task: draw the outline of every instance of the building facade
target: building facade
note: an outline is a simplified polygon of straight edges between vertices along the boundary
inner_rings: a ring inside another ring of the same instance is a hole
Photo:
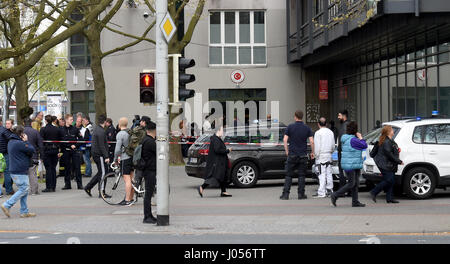
[[[198,23],[190,43],[184,50],[184,57],[196,59],[195,67],[188,69],[188,73],[196,75],[196,81],[187,85],[187,89],[196,90],[196,97],[186,100],[191,107],[191,114],[194,110],[194,103],[203,105],[210,101],[218,101],[227,112],[227,102],[254,101],[261,113],[258,119],[266,119],[266,111],[271,111],[270,106],[272,101],[279,101],[279,120],[284,123],[293,121],[293,113],[298,109],[305,110],[305,89],[299,65],[289,64],[286,60],[287,47],[286,40],[286,9],[284,2],[268,0],[249,1],[231,0],[223,1],[211,0],[206,2],[202,17]],[[107,114],[115,121],[124,115],[132,120],[135,114],[148,115],[156,120],[156,106],[143,106],[139,101],[139,74],[143,69],[155,69],[155,45],[143,42],[138,45],[107,57],[102,61],[106,85]],[[73,75],[71,70],[67,70],[67,81],[70,98],[71,113],[88,112],[93,116],[95,112],[94,100],[95,94],[95,83],[88,80],[91,78],[89,52],[83,36],[73,36],[69,44],[69,57],[76,70],[78,77],[78,85],[73,85],[71,80]],[[129,33],[140,35],[152,21],[153,17],[143,19],[143,12],[150,12],[145,5],[139,5],[135,8],[123,7],[114,18],[111,24]],[[109,50],[131,40],[111,32],[105,31],[102,35],[102,49]],[[188,5],[185,10],[185,24],[188,25],[196,7]],[[231,72],[239,69],[240,77],[246,77],[239,85],[233,82]],[[155,29],[150,32],[150,37],[154,39]],[[187,116],[187,120],[194,120],[193,116]]]
[[[289,63],[300,65],[304,70],[306,86],[306,108],[336,119],[339,109],[348,109],[351,119],[357,121],[364,134],[374,128],[377,120],[383,122],[402,117],[428,117],[435,110],[444,116],[450,116],[450,29],[450,2],[443,0],[392,0],[368,1],[348,0],[349,5],[336,4],[334,0],[286,0],[287,36],[288,48],[287,59]],[[345,13],[351,18],[340,21],[336,18]],[[366,22],[364,17],[371,17]]]

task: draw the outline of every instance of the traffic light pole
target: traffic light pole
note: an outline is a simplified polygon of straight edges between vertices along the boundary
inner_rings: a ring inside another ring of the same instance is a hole
[[[165,226],[169,225],[169,139],[169,110],[168,105],[169,101],[168,80],[168,45],[161,30],[157,29],[156,32],[156,86],[157,120],[157,141],[156,145],[157,149],[157,226]],[[156,0],[156,25],[160,25],[162,22],[167,12],[167,0]]]

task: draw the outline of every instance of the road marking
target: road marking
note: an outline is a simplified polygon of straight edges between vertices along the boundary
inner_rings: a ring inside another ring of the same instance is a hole
[[[63,233],[60,232],[57,232],[53,233],[53,235],[59,235]]]
[[[129,211],[125,211],[121,210],[123,211],[115,211],[111,214],[116,215],[125,215],[129,214]]]
[[[381,244],[381,240],[374,235],[370,235],[367,237],[359,240],[359,242],[363,242],[367,244]]]
[[[38,236],[30,236],[25,239],[27,239],[31,240],[41,238]]]
[[[9,244],[9,242],[5,241],[4,242],[0,242],[0,244]]]

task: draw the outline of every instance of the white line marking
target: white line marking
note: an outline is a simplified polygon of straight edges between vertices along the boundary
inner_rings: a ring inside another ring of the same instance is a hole
[[[30,239],[31,240],[41,238],[38,236],[30,236],[25,239]]]

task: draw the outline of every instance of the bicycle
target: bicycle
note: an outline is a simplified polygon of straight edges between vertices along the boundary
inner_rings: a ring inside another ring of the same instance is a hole
[[[113,163],[110,166],[113,171],[108,173],[103,176],[100,182],[101,194],[102,199],[108,204],[113,205],[117,205],[125,199],[126,195],[125,182],[123,178],[123,173],[120,168],[119,164]],[[132,185],[135,190],[135,202],[137,202],[139,197],[143,197],[145,192],[144,187],[144,179],[142,179],[140,184],[137,189],[134,185]]]

